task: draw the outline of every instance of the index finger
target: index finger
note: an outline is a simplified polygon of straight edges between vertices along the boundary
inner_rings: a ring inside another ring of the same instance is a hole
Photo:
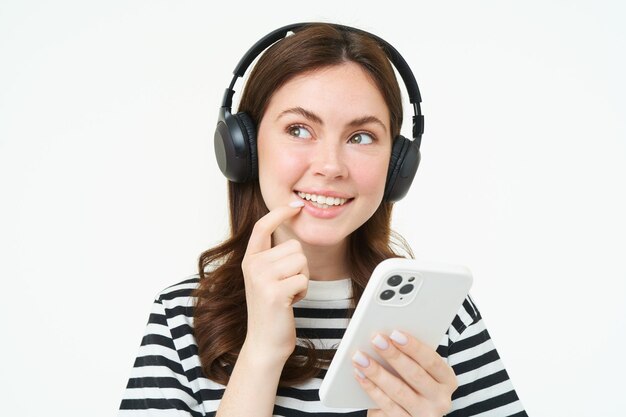
[[[295,206],[280,206],[272,210],[256,222],[252,232],[247,246],[246,255],[250,254],[254,254],[271,248],[271,235],[283,222],[289,218],[294,216],[299,213],[304,204],[297,201],[293,203]]]

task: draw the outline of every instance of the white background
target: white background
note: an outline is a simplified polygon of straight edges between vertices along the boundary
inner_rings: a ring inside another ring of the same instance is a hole
[[[213,154],[213,128],[223,92],[240,57],[259,38],[279,26],[298,21],[320,20],[353,25],[377,34],[396,46],[412,67],[421,89],[426,120],[421,166],[409,196],[395,206],[394,228],[407,238],[419,258],[466,264],[475,274],[473,294],[520,397],[531,416],[618,416],[624,384],[626,328],[625,203],[626,154],[625,9],[618,1],[482,1],[406,2],[326,1],[307,2],[87,1],[40,2],[7,0],[0,2],[0,329],[0,390],[2,415],[106,416],[115,414],[141,339],[154,294],[196,272],[198,255],[224,237],[227,230],[225,180],[220,176]],[[411,135],[407,122],[402,133]]]

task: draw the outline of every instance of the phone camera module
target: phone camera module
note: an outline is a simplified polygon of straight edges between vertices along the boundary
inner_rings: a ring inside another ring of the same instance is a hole
[[[395,276],[391,276],[387,281],[387,284],[393,287],[398,286],[402,281],[402,277],[399,275],[393,275]]]
[[[386,301],[390,299],[395,295],[395,291],[388,289],[387,289],[380,294],[380,299],[384,301]]]

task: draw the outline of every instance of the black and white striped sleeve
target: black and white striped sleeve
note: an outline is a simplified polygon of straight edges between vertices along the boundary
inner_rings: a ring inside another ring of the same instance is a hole
[[[439,353],[445,357],[457,376],[458,386],[452,397],[452,407],[447,417],[476,416],[486,417],[527,416],[487,330],[481,316],[472,299],[468,295],[448,332],[448,345],[439,347]]]
[[[126,388],[121,402],[118,417],[142,417],[146,416],[157,417],[197,417],[204,416],[201,405],[196,398],[183,368],[182,361],[176,348],[163,303],[159,297],[154,301],[145,333]]]

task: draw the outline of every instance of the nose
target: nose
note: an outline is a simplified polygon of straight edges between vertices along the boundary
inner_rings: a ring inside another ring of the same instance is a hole
[[[345,158],[344,152],[341,145],[341,141],[321,140],[313,151],[311,166],[315,175],[319,175],[331,179],[348,177],[348,167]]]

